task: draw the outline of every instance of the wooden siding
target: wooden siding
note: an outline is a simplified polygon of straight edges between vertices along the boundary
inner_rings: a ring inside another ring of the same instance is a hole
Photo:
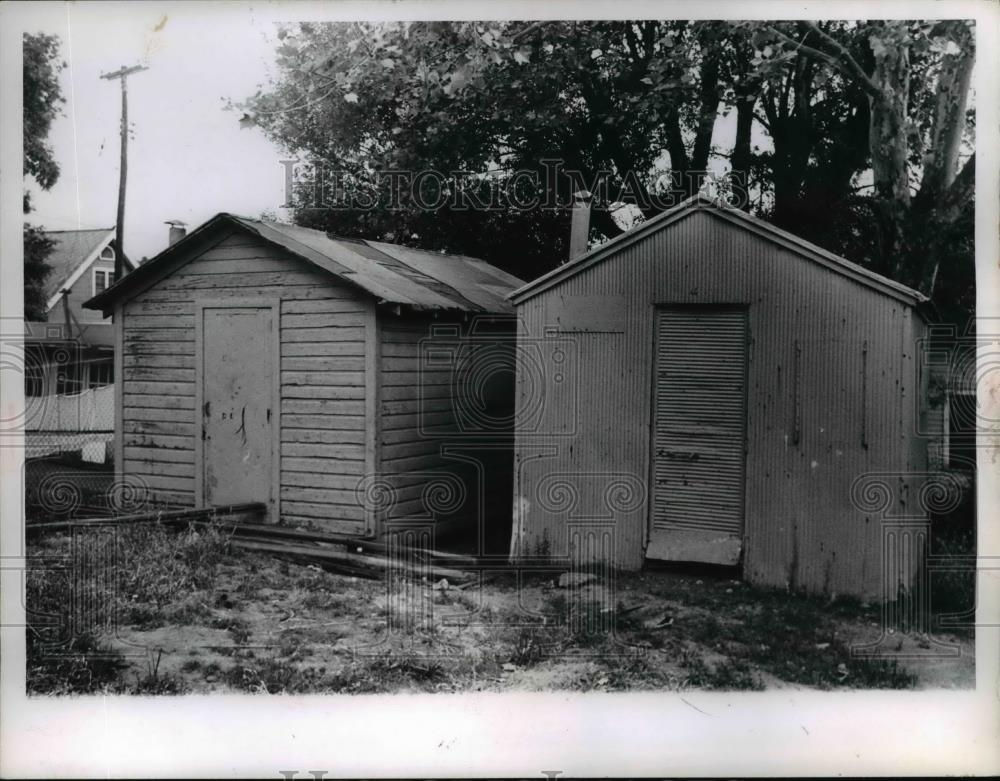
[[[444,458],[441,449],[446,440],[427,431],[430,425],[439,433],[452,438],[457,434],[452,372],[446,369],[421,368],[422,341],[430,339],[432,322],[420,319],[400,319],[387,314],[382,317],[380,337],[381,363],[379,369],[380,422],[379,445],[381,477],[394,488],[395,502],[387,516],[391,518],[422,517],[429,515],[422,496],[431,475],[440,472],[446,473],[456,465],[454,461]]]
[[[195,494],[195,448],[198,425],[196,414],[195,311],[198,301],[257,298],[263,293],[280,300],[280,447],[280,503],[282,519],[349,533],[361,532],[365,521],[355,490],[365,472],[366,329],[371,327],[373,304],[367,296],[312,269],[299,260],[239,230],[229,234],[124,305],[122,388],[122,428],[125,474],[140,479],[152,490],[155,499],[190,506],[202,501]]]
[[[825,593],[880,594],[884,572],[882,516],[852,504],[852,485],[861,475],[920,472],[927,462],[923,443],[914,436],[917,408],[915,344],[924,326],[910,307],[855,281],[826,271],[791,251],[702,211],[626,247],[613,257],[519,305],[518,416],[531,424],[519,426],[515,448],[515,556],[529,556],[538,550],[567,556],[570,525],[578,514],[602,515],[614,531],[614,563],[625,568],[641,567],[648,538],[648,495],[654,319],[656,306],[672,304],[739,304],[747,307],[749,321],[744,576],[753,582]],[[563,316],[566,300],[605,296],[621,303],[615,327],[596,334]],[[628,482],[641,494],[639,502],[608,503],[608,486]],[[551,357],[556,348],[566,355],[564,381],[558,383]],[[560,504],[552,491],[561,478],[576,500]],[[902,492],[903,477],[886,477],[890,492]]]
[[[70,288],[67,300],[68,308],[73,319],[82,325],[109,322],[103,317],[101,312],[83,308],[82,304],[95,295],[94,282],[94,273],[95,269],[114,271],[114,262],[98,258],[82,274]],[[64,323],[66,318],[64,305],[61,298],[48,313],[48,321],[58,323]]]
[[[386,519],[432,518],[440,532],[479,523],[481,551],[496,552],[495,536],[503,537],[499,550],[506,551],[509,542],[510,498],[513,434],[511,424],[498,424],[502,411],[483,416],[478,404],[487,398],[480,394],[506,360],[513,370],[514,328],[510,319],[489,321],[492,337],[477,333],[476,321],[446,321],[382,314],[380,329],[379,400],[379,477],[391,486],[395,501]],[[438,503],[449,491],[434,491],[460,482],[464,496],[444,501],[444,511]],[[497,388],[486,402],[501,408],[505,396],[509,405],[512,389]]]

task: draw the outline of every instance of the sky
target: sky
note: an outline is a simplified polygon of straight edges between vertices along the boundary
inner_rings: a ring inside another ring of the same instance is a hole
[[[226,100],[242,101],[278,75],[274,62],[277,19],[330,18],[339,12],[337,5],[312,5],[136,2],[128,3],[31,3],[29,30],[56,34],[62,42],[62,55],[68,66],[60,73],[66,103],[49,136],[62,173],[56,185],[47,193],[32,187],[35,211],[30,220],[50,230],[113,227],[116,219],[119,161],[120,83],[101,79],[101,74],[139,63],[149,68],[129,78],[129,119],[132,132],[128,147],[128,175],[125,226],[125,251],[135,260],[151,257],[167,246],[167,220],[182,220],[191,230],[222,210],[256,218],[265,212],[285,220],[282,161],[292,156],[267,140],[259,128],[239,128],[240,111],[226,110]],[[713,140],[717,148],[730,149],[735,135],[735,113],[717,119]],[[769,149],[770,141],[755,122],[753,144]],[[721,174],[729,165],[716,158],[710,166]],[[396,6],[379,6],[380,16]],[[627,209],[619,215],[629,225]]]
[[[283,216],[283,170],[279,161],[290,157],[266,139],[259,129],[239,129],[239,113],[224,108],[226,99],[244,100],[272,76],[275,25],[249,11],[227,12],[219,5],[177,6],[155,3],[130,3],[109,8],[97,3],[40,4],[27,29],[59,35],[67,68],[60,74],[66,103],[49,136],[62,172],[57,183],[48,193],[34,189],[32,221],[50,230],[115,226],[119,164],[120,82],[99,77],[124,65],[144,64],[149,70],[128,77],[128,110],[132,136],[128,145],[128,172],[124,243],[127,255],[137,260],[155,255],[166,246],[168,228],[163,221],[177,219],[194,228],[221,210],[253,217],[267,211]]]
[[[128,255],[136,260],[154,256],[167,245],[167,220],[183,220],[191,230],[222,210],[256,218],[266,211],[285,220],[282,160],[292,157],[267,140],[258,128],[239,128],[239,112],[225,109],[226,100],[241,101],[277,76],[273,54],[277,43],[274,6],[255,8],[219,4],[107,3],[34,3],[38,11],[27,29],[59,35],[67,68],[60,73],[66,103],[49,136],[62,172],[57,183],[48,193],[31,186],[35,211],[30,220],[50,230],[113,227],[116,219],[119,161],[120,82],[100,79],[102,74],[139,63],[149,68],[128,78],[128,107],[130,128],[124,245]],[[719,120],[714,141],[731,146],[735,116]]]

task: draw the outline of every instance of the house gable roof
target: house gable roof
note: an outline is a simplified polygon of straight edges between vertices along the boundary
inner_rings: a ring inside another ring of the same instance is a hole
[[[192,246],[219,228],[228,225],[246,230],[360,289],[381,301],[421,310],[453,310],[499,314],[513,312],[507,296],[524,282],[478,259],[423,251],[386,243],[341,238],[321,231],[283,223],[251,219],[221,212],[105,291],[84,303],[85,307],[109,312],[116,302],[134,296],[168,274]]]
[[[706,213],[778,244],[832,271],[913,306],[921,305],[928,301],[927,297],[917,291],[862,267],[739,209],[709,201],[698,194],[676,206],[634,227],[604,244],[532,281],[512,293],[509,297],[513,304],[518,305],[599,263],[613,256],[620,250],[658,230],[662,230],[696,213]]]
[[[62,290],[71,287],[90,267],[99,258],[100,254],[115,238],[115,228],[56,231],[46,231],[44,235],[55,242],[52,251],[45,261],[52,269],[45,283],[46,309],[50,310],[58,303]],[[125,256],[125,262],[130,269],[135,269],[136,265]]]

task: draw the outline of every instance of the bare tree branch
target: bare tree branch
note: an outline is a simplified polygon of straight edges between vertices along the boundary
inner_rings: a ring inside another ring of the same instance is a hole
[[[854,77],[868,93],[874,97],[881,97],[881,90],[877,85],[858,63],[848,49],[831,36],[826,33],[813,22],[809,21],[802,23],[808,30],[818,36],[823,43],[835,52],[839,62],[843,65],[842,69],[846,74]]]
[[[795,39],[774,27],[767,27],[766,29],[784,42],[794,47],[796,51],[808,55],[826,62],[831,65],[836,66],[837,62],[836,58],[827,53],[809,46]]]
[[[774,27],[767,27],[768,31],[774,34],[781,40],[794,47],[797,52],[825,62],[835,68],[848,77],[858,81],[867,94],[876,99],[882,99],[882,92],[844,48],[838,44],[847,56],[848,61],[839,53],[835,55],[807,45],[802,41],[798,41]],[[815,29],[824,35],[822,31]]]

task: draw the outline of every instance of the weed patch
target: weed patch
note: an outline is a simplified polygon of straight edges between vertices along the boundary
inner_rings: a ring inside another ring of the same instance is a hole
[[[754,691],[763,690],[764,686],[759,677],[753,673],[746,661],[728,658],[716,664],[709,665],[700,654],[688,653],[681,659],[687,675],[683,683],[684,687],[711,690],[747,690]]]

